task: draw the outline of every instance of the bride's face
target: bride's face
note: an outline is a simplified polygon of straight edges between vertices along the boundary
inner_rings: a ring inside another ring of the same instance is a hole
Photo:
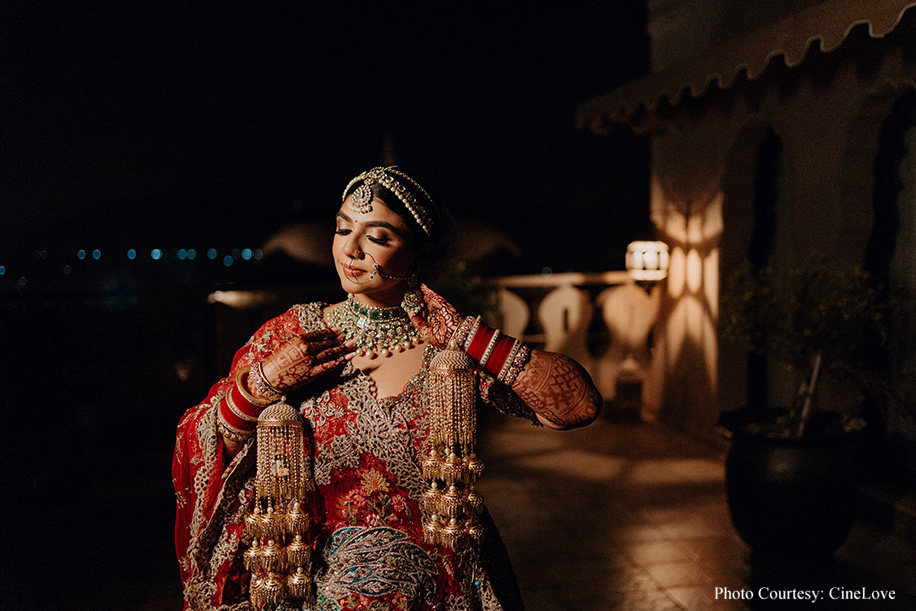
[[[342,205],[336,217],[336,228],[332,249],[335,265],[343,288],[346,292],[354,294],[358,300],[368,305],[396,305],[400,303],[407,286],[406,280],[391,277],[405,277],[409,275],[417,257],[410,232],[402,219],[377,198],[372,200],[370,212],[360,213],[349,206],[351,195]],[[373,274],[373,265],[378,265],[378,270]]]

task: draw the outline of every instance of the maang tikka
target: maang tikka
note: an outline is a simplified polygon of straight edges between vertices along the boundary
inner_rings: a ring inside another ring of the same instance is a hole
[[[435,211],[436,206],[428,192],[414,180],[394,166],[377,167],[362,173],[350,181],[344,190],[341,202],[345,201],[350,190],[357,183],[363,183],[354,190],[350,202],[350,208],[357,212],[362,213],[371,211],[372,193],[370,187],[377,182],[401,201],[424,233],[428,236],[432,235],[432,229],[434,221],[430,214],[405,185],[405,183],[422,194]]]
[[[311,521],[305,509],[314,488],[309,472],[309,464],[305,454],[302,417],[296,409],[281,400],[265,409],[259,417],[257,428],[257,456],[256,497],[254,509],[246,516],[244,534],[252,545],[244,552],[243,563],[251,573],[250,594],[252,603],[257,609],[273,608],[285,599],[305,600],[311,596],[311,562],[312,548],[307,538]]]
[[[360,214],[365,214],[372,211],[372,207],[371,203],[373,198],[373,194],[370,187],[375,182],[373,178],[367,177],[363,183],[353,191],[349,205],[351,209]]]

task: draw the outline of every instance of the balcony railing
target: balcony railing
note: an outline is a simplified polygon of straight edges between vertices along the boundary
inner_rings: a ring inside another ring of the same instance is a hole
[[[606,401],[615,400],[620,382],[640,382],[646,374],[650,353],[650,333],[658,312],[659,296],[656,290],[649,291],[633,281],[626,271],[609,271],[601,273],[570,273],[543,275],[502,276],[489,280],[497,288],[498,320],[493,321],[503,332],[520,338],[537,347],[565,354],[575,359],[587,369]]]

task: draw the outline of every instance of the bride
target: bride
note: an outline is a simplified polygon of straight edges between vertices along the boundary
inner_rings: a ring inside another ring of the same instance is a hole
[[[337,304],[302,303],[264,324],[236,354],[229,375],[213,385],[207,397],[184,415],[179,424],[173,463],[173,477],[177,498],[176,544],[187,609],[250,609],[253,582],[245,557],[260,543],[245,532],[245,520],[258,500],[255,484],[257,447],[253,433],[262,410],[281,401],[296,408],[304,424],[306,463],[315,491],[302,505],[311,525],[306,534],[313,549],[310,569],[300,574],[311,594],[300,600],[287,595],[279,607],[330,610],[501,610],[523,608],[507,556],[485,507],[475,519],[474,545],[455,545],[424,532],[424,458],[429,452],[434,427],[427,398],[431,361],[443,350],[462,350],[476,369],[478,403],[556,430],[584,426],[596,418],[602,399],[584,369],[566,356],[531,348],[472,317],[464,317],[420,279],[426,264],[433,258],[441,226],[441,212],[426,188],[395,166],[369,169],[347,184],[338,213],[332,251],[345,299]]]

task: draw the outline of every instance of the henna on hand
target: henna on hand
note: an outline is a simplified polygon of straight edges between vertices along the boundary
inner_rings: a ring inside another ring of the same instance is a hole
[[[601,396],[588,374],[580,364],[562,354],[533,350],[529,361],[515,380],[512,389],[536,414],[543,423],[551,428],[564,429],[587,425],[597,417],[602,401]],[[452,305],[425,285],[421,285],[420,289],[426,306],[421,314],[410,317],[426,342],[443,349],[464,320]]]
[[[283,391],[301,386],[328,372],[341,366],[352,357],[354,346],[352,342],[341,343],[344,337],[335,330],[323,329],[294,337],[282,345],[272,354],[262,361],[262,371],[269,384],[278,391]]]
[[[443,297],[436,293],[425,284],[421,284],[420,288],[425,304],[424,312],[411,318],[426,342],[440,348],[445,348],[450,338],[463,320],[462,316]]]
[[[583,426],[593,421],[597,416],[602,400],[590,377],[580,364],[570,358],[560,354],[533,350],[529,361],[521,372],[511,388],[539,417],[544,424],[552,428],[565,429]]]

